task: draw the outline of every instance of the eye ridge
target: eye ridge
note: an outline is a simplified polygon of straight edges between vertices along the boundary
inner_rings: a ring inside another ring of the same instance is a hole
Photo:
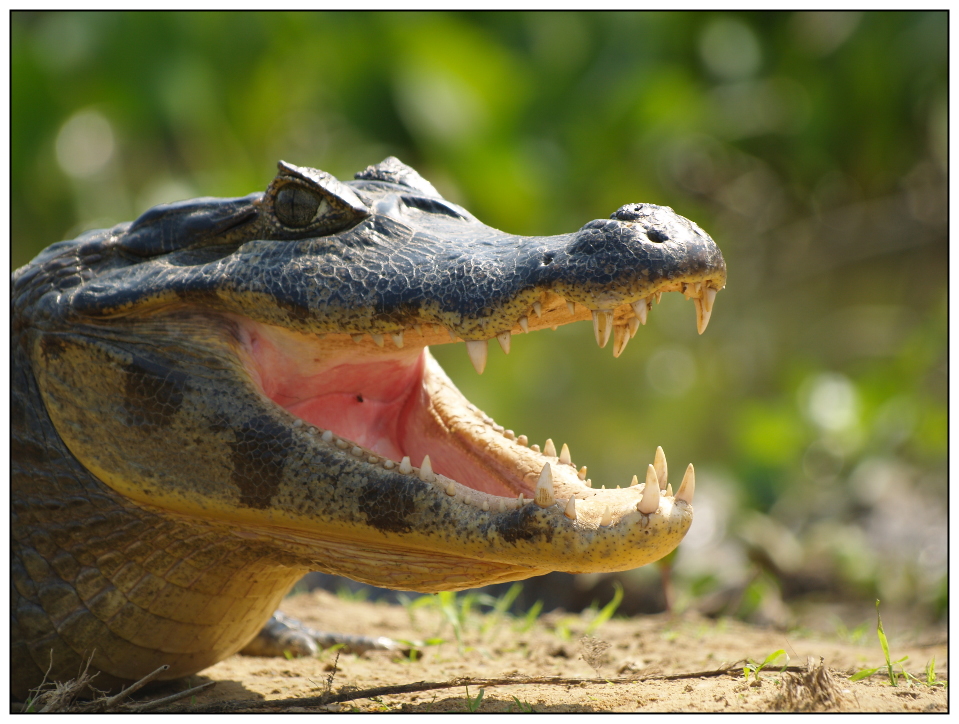
[[[287,184],[277,192],[274,204],[275,213],[280,222],[289,227],[298,228],[306,227],[314,221],[321,206],[326,201],[313,191],[299,184]]]

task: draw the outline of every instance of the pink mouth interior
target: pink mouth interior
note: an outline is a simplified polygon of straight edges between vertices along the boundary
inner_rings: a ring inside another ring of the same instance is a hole
[[[316,342],[309,338],[244,320],[241,336],[247,355],[249,372],[268,398],[304,421],[397,462],[408,455],[413,466],[419,467],[425,455],[429,455],[434,470],[466,486],[492,494],[516,496],[516,489],[528,487],[515,479],[508,485],[501,480],[509,474],[498,460],[491,460],[461,435],[452,435],[431,402],[425,385],[426,357],[423,347],[370,352],[368,346],[358,345],[349,340]]]

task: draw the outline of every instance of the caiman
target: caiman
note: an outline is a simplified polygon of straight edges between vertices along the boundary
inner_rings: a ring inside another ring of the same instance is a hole
[[[478,373],[483,371],[490,339],[509,351],[511,336],[591,318],[598,344],[620,354],[662,292],[676,291],[693,300],[701,333],[727,275],[721,253],[707,233],[666,206],[630,204],[565,236],[527,237],[496,231],[441,195],[414,170],[391,157],[343,183],[324,171],[282,163],[266,191],[235,199],[203,198],[151,208],[134,221],[54,244],[12,275],[12,693],[21,699],[42,681],[72,679],[91,655],[98,689],[120,688],[166,663],[170,679],[192,674],[240,650],[254,637],[298,578],[312,569],[384,587],[432,592],[521,579],[549,572],[624,571],[658,559],[676,547],[692,522],[693,467],[674,494],[660,450],[642,480],[624,488],[602,488],[573,464],[568,446],[537,445],[501,426],[461,395],[428,352],[431,345],[462,341]]]

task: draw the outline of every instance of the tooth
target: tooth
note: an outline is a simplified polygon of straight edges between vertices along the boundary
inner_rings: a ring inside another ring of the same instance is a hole
[[[656,301],[656,303],[659,304],[661,300],[662,293],[663,292],[659,291],[655,293]]]
[[[702,334],[705,330],[708,324],[711,314],[705,310],[701,299],[697,298],[693,299],[696,308],[697,322],[697,329],[699,334]]]
[[[522,492],[518,495],[518,503],[519,507],[521,507],[525,504],[524,495]]]
[[[528,437],[525,435],[519,435],[516,440],[517,443],[522,446],[528,446]]]
[[[640,320],[635,317],[632,317],[627,320],[627,326],[629,330],[630,337],[633,338],[637,332],[640,325]]]
[[[649,465],[647,471],[645,486],[642,498],[637,505],[637,509],[644,514],[653,514],[659,507],[660,490],[658,477],[653,465]]]
[[[591,488],[592,487],[592,483],[591,479],[587,478],[584,482],[586,486]]]
[[[329,443],[333,440],[333,433],[329,430],[325,430],[322,435],[321,438],[324,442]]]
[[[534,444],[530,446],[530,450],[531,450],[537,453],[540,453],[540,447],[538,444]]]
[[[630,337],[627,327],[624,325],[615,325],[613,335],[614,338],[613,353],[614,358],[618,358],[625,349]]]
[[[609,506],[607,505],[604,510],[600,524],[602,526],[609,526],[611,523],[611,511]]]
[[[353,334],[355,335],[351,335],[352,339],[355,343],[361,343],[363,339],[364,335],[362,334]]]
[[[665,493],[667,497],[674,497],[674,495],[672,487],[670,483],[667,483],[667,485]]]
[[[351,454],[355,456],[359,457],[363,455],[363,449],[357,446],[354,446],[351,450]]]
[[[534,312],[538,318],[542,318],[542,307],[541,303],[537,301],[532,306]]]
[[[456,336],[451,328],[447,330],[451,341],[456,341]]]
[[[509,354],[510,351],[511,333],[507,331],[497,335],[497,339],[502,349],[505,354]]]
[[[604,348],[608,341],[612,330],[613,312],[606,310],[596,310],[592,312],[593,319],[594,333],[597,343],[600,348]]]
[[[578,472],[578,476],[580,480],[584,480],[586,479],[587,471],[587,467],[583,465]]]
[[[634,302],[631,305],[635,314],[638,319],[640,324],[645,325],[647,320],[647,314],[649,307],[649,303],[648,299],[644,298]]]
[[[498,511],[501,513],[505,513],[507,509],[507,503],[505,498],[500,498],[498,504]]]
[[[576,520],[577,516],[575,506],[575,497],[571,496],[569,499],[564,511],[564,515],[568,518],[572,520]]]
[[[384,338],[382,334],[370,334],[373,340],[378,346],[383,347],[384,345]]]
[[[688,466],[680,487],[674,498],[678,501],[682,500],[690,504],[692,503],[695,487],[695,476],[693,464],[691,462]]]
[[[402,348],[404,343],[404,336],[403,332],[399,332],[391,335],[395,345],[398,348]]]
[[[448,496],[454,497],[456,492],[455,485],[454,481],[450,480],[449,484],[446,486],[445,491]]]
[[[528,319],[525,315],[519,319],[519,325],[524,333],[528,333],[529,331],[528,323]]]
[[[536,489],[534,499],[537,505],[544,508],[553,505],[555,502],[550,466],[547,462],[543,467]]]
[[[704,310],[708,313],[712,312],[714,302],[717,290],[708,287],[704,288],[703,300]]]
[[[572,464],[570,451],[568,445],[564,443],[561,450],[559,457],[559,462],[565,464],[570,465]]]
[[[337,439],[334,444],[340,449],[345,449],[349,447],[349,443],[345,440],[341,439]]]
[[[633,475],[630,485],[631,486],[629,487],[638,486],[639,483],[637,475]]]
[[[409,456],[404,456],[401,461],[399,468],[399,472],[404,474],[408,474],[412,472],[412,468]]]
[[[482,374],[485,367],[487,357],[488,347],[486,339],[476,341],[465,341],[468,354],[473,365],[478,374]]]
[[[654,466],[657,476],[660,489],[665,490],[667,485],[668,477],[668,470],[666,458],[663,450],[661,446],[658,446],[655,453],[654,460]]]
[[[567,301],[567,308],[570,315],[574,315],[575,313],[575,303],[571,301]]]
[[[413,324],[413,329],[422,336],[423,332],[422,331],[422,326],[419,324]]]
[[[428,483],[432,483],[436,477],[433,473],[433,465],[430,461],[430,455],[423,455],[423,462],[420,466],[420,480],[424,480]]]
[[[491,509],[487,500],[484,500],[482,504],[482,510],[486,512],[487,512]]]
[[[509,440],[513,440],[516,436],[514,431],[510,429],[506,429],[503,433],[504,437]]]
[[[543,450],[543,455],[547,456],[556,457],[557,455],[556,449],[552,439],[548,439],[544,445]]]
[[[396,465],[395,465],[394,461],[387,459],[383,461],[383,467],[388,470],[392,470]]]

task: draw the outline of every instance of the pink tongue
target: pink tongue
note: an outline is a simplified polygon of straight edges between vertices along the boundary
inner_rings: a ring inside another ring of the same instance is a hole
[[[399,462],[406,453],[401,442],[405,425],[406,409],[413,393],[419,388],[423,369],[423,355],[417,355],[413,361],[397,359],[366,363],[344,364],[329,368],[313,365],[302,358],[290,358],[267,340],[258,338],[251,345],[263,392],[274,402],[305,421]]]

